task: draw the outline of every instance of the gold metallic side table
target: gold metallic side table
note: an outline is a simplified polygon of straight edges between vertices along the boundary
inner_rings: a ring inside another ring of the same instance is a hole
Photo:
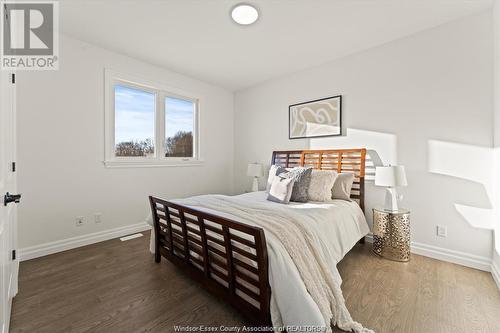
[[[373,208],[373,252],[378,255],[388,259],[405,262],[410,260],[410,211],[403,209],[396,211],[387,211],[383,209]]]

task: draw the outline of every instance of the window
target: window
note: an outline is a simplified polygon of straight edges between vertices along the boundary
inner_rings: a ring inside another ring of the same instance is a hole
[[[164,148],[166,157],[193,157],[193,138],[194,116],[196,105],[195,101],[171,97],[165,97],[165,146]]]
[[[198,136],[198,99],[187,93],[132,77],[106,70],[106,152],[105,165],[110,166],[150,166],[195,164],[200,162],[197,140]]]
[[[155,149],[154,141],[155,131],[155,94],[150,92],[120,84],[116,84],[114,87],[115,140],[114,144],[115,156],[120,157],[154,157]]]

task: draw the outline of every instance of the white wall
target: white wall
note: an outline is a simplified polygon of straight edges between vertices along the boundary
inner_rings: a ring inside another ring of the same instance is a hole
[[[489,212],[493,206],[491,169],[480,175],[476,165],[492,162],[492,155],[483,151],[492,149],[492,123],[493,49],[491,12],[484,12],[308,70],[273,80],[235,94],[235,190],[239,192],[250,186],[245,173],[246,163],[256,161],[269,164],[272,150],[284,149],[357,147],[365,146],[376,151],[384,163],[399,163],[406,166],[409,186],[401,190],[405,197],[403,205],[412,211],[412,240],[417,248],[445,250],[449,256],[457,255],[480,261],[484,269],[492,256],[492,239],[491,222],[467,213],[479,207]],[[288,140],[288,105],[338,94],[343,94],[343,126],[347,135],[339,138]],[[371,222],[371,207],[383,203],[383,191],[367,183],[367,215]],[[436,236],[436,224],[448,226],[448,238],[440,238]]]
[[[500,0],[495,0],[494,5],[492,10],[493,28],[494,52],[494,96],[493,94],[494,102],[494,147],[500,147],[500,40],[499,42],[500,34]]]
[[[166,198],[187,196],[202,193],[227,193],[231,191],[233,160],[233,94],[225,90],[79,41],[65,36],[60,39],[60,69],[56,71],[18,73],[18,152],[19,189],[23,196],[23,201],[19,208],[19,247],[23,248],[95,232],[134,224],[144,221],[149,209],[147,196],[153,194]],[[206,163],[202,166],[182,167],[134,168],[105,168],[103,164],[104,152],[104,67],[133,74],[200,95],[201,110],[201,153]],[[75,216],[84,215],[87,223],[80,227],[75,227]],[[102,224],[94,224],[94,212],[102,212]]]
[[[500,171],[499,173],[500,167],[500,1],[496,0],[493,9],[493,28],[494,50],[494,134],[494,149],[495,163],[494,167],[496,204],[497,209],[495,216],[495,229],[494,236],[495,242],[492,269],[492,273],[499,289],[500,289]]]

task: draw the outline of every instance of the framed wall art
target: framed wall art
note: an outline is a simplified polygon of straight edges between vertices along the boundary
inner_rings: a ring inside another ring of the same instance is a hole
[[[341,95],[324,98],[316,100],[300,103],[289,106],[289,139],[335,136],[339,136],[342,134],[341,115]]]

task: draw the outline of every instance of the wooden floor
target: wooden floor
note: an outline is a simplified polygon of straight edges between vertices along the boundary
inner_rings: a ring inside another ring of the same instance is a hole
[[[161,264],[155,264],[152,256],[148,251],[148,236],[124,242],[113,240],[21,263],[20,270],[19,293],[14,300],[11,321],[11,332],[173,332],[173,325],[244,325],[244,319],[230,307],[212,297],[170,264],[163,260]],[[456,265],[414,255],[409,263],[398,263],[378,258],[370,252],[370,244],[358,244],[338,266],[344,281],[342,286],[348,307],[353,317],[378,333],[393,332],[437,333],[442,332],[500,332],[500,294],[490,274]]]

